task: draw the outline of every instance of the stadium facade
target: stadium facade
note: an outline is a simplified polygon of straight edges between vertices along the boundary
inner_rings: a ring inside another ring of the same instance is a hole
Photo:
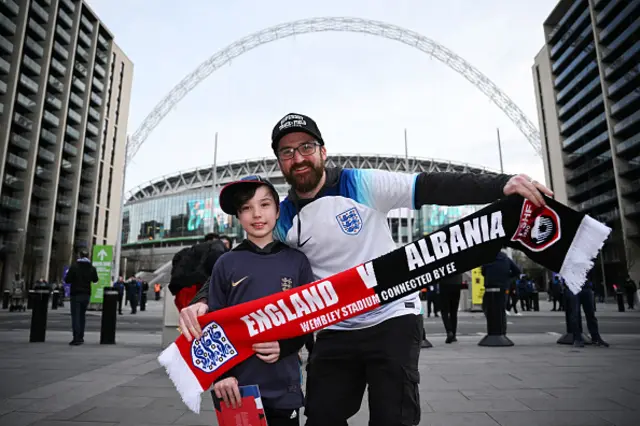
[[[214,166],[202,167],[183,171],[154,180],[131,191],[127,195],[123,215],[121,272],[128,275],[140,271],[153,271],[170,261],[172,256],[185,245],[190,245],[199,240],[209,231],[225,235],[236,241],[244,237],[236,218],[224,214],[219,208],[217,194],[222,185],[244,176],[258,174],[271,180],[282,198],[286,196],[289,187],[279,169],[275,157],[234,162],[216,167],[216,191],[212,191]],[[411,158],[377,155],[338,155],[328,156],[327,166],[331,167],[379,169],[400,172],[467,172],[480,174],[496,172],[484,168],[433,159]],[[388,223],[394,239],[398,244],[403,244],[478,210],[479,206],[458,206],[450,207],[430,205],[422,207],[418,212],[411,212],[407,209],[399,209],[389,214]]]
[[[604,279],[609,285],[622,282],[629,271],[636,281],[640,278],[640,65],[640,2],[607,0],[560,0],[543,24],[545,44],[534,60],[533,76],[547,184],[554,190],[557,199],[606,223],[614,229],[602,252],[595,280]]]

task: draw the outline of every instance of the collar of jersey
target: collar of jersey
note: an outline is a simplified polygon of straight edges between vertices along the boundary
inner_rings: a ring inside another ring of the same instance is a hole
[[[267,245],[263,248],[261,248],[254,243],[247,239],[244,239],[240,244],[233,248],[233,251],[249,251],[258,254],[273,254],[283,250],[286,246],[285,244],[277,240],[275,240]]]

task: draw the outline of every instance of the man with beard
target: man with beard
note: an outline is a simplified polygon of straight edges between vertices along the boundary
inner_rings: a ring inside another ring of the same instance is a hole
[[[272,133],[272,147],[283,175],[292,187],[287,198],[283,200],[275,234],[277,238],[307,255],[317,281],[397,249],[387,225],[387,215],[391,210],[403,207],[417,209],[426,204],[459,205],[490,203],[506,195],[517,193],[539,205],[545,204],[541,191],[551,196],[551,191],[524,175],[481,175],[458,173],[397,173],[378,170],[325,168],[327,154],[324,141],[315,121],[305,115],[293,113],[285,116],[277,123]],[[370,426],[418,425],[420,421],[418,360],[423,327],[418,293],[318,331],[310,360],[305,411],[308,426],[345,426],[349,418],[359,411],[365,388],[368,388]],[[207,294],[203,288],[198,295],[206,300]],[[198,305],[188,308],[198,311]],[[199,330],[191,330],[197,336]]]

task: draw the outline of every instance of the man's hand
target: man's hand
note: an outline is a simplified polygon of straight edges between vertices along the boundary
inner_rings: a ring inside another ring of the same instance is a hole
[[[215,383],[213,388],[216,396],[220,399],[225,403],[227,407],[231,406],[232,408],[236,408],[242,406],[242,401],[238,385],[238,380],[234,377],[229,377]]]
[[[184,335],[188,342],[191,342],[193,338],[199,339],[201,336],[202,331],[197,318],[207,313],[208,311],[208,306],[206,302],[199,301],[192,305],[186,307],[182,309],[179,315],[179,328],[182,334]]]
[[[263,361],[267,363],[274,363],[279,360],[280,352],[280,346],[279,342],[275,341],[273,342],[257,343],[252,346],[252,348],[257,354],[256,356]]]
[[[551,190],[540,183],[534,180],[525,174],[520,174],[512,177],[505,185],[503,191],[505,195],[518,194],[529,200],[538,207],[546,205],[543,197],[541,193],[543,193],[551,197],[553,193]]]

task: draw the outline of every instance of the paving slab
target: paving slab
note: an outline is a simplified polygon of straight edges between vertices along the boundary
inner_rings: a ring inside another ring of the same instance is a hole
[[[556,344],[553,335],[523,335],[515,336],[519,343],[511,348],[485,348],[477,346],[477,337],[464,338],[456,345],[435,344],[434,348],[422,351],[419,366],[421,374],[420,390],[422,417],[420,425],[520,426],[591,425],[622,426],[640,424],[640,373],[637,368],[637,355],[640,351],[640,336],[609,335],[612,347],[608,349],[588,347],[578,350]],[[70,348],[63,340],[31,345],[0,330],[0,425],[39,426],[120,426],[217,425],[209,394],[202,395],[202,410],[199,416],[187,410],[156,358],[160,350],[160,343],[154,346],[152,338],[141,337],[137,346],[135,336],[128,336],[126,344],[103,346],[94,343]],[[361,409],[348,423],[352,426],[363,426],[369,423],[368,402],[365,395]],[[34,370],[33,365],[43,366]]]

